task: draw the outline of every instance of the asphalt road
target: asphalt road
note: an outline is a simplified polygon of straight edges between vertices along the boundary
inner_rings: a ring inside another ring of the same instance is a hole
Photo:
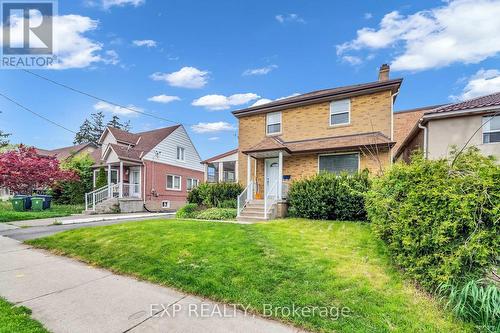
[[[151,217],[147,218],[140,218],[106,221],[91,222],[85,223],[62,225],[51,225],[47,226],[35,227],[22,228],[0,231],[0,235],[21,241],[38,238],[49,236],[54,234],[68,230],[91,227],[98,226],[103,226],[116,224],[123,223],[127,223],[154,219],[158,219],[159,217]],[[173,217],[160,217],[165,219]]]

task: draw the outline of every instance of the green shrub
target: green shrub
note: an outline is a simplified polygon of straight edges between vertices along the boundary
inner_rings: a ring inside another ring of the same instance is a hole
[[[338,175],[330,173],[322,173],[311,178],[296,181],[291,184],[288,194],[289,204],[289,214],[293,216],[313,219],[336,220],[366,220],[366,212],[364,206],[364,195],[369,190],[370,182],[367,171],[358,174],[352,175],[344,174]]]
[[[229,200],[236,200],[238,196],[244,189],[237,183],[204,183],[189,192],[188,199],[188,203],[194,203],[208,207],[219,207],[226,204],[225,202]]]
[[[100,167],[96,179],[95,187],[96,189],[101,188],[107,185],[107,174],[104,168],[105,167]]]
[[[457,285],[449,283],[443,283],[438,289],[438,294],[444,298],[446,303],[446,307],[452,310],[456,316],[465,321],[471,322],[477,325],[478,330],[486,332],[500,332],[500,288],[493,282],[483,279],[472,279],[462,285]]]
[[[218,203],[218,208],[233,208],[233,209],[237,208],[237,200],[235,199],[229,199]]]
[[[495,265],[500,247],[500,168],[492,158],[483,157],[476,149],[469,149],[459,156],[453,164],[446,160],[425,160],[419,155],[414,156],[411,164],[396,163],[385,175],[375,181],[367,196],[367,211],[373,229],[386,243],[396,263],[412,278],[428,289],[432,289],[443,283],[451,283],[470,273],[475,278],[481,277]]]
[[[199,212],[199,208],[197,204],[191,203],[189,203],[177,210],[176,215],[177,218],[196,218]]]
[[[62,169],[74,171],[79,177],[79,181],[64,181],[56,183],[50,190],[49,192],[53,197],[54,202],[60,204],[83,204],[85,199],[85,193],[91,192],[93,188],[93,171],[92,166],[94,163],[93,159],[87,154],[81,154],[69,158],[62,162],[61,165]]]
[[[199,213],[196,218],[200,219],[211,220],[231,220],[235,219],[237,215],[237,211],[236,209],[226,208],[211,208],[204,210]]]

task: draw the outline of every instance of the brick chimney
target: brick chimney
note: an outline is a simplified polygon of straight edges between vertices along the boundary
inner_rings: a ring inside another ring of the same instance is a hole
[[[382,64],[379,70],[378,82],[379,81],[385,81],[389,80],[389,78],[390,68],[388,64]]]

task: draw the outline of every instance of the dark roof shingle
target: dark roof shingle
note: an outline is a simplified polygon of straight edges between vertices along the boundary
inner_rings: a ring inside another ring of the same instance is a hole
[[[487,107],[496,106],[500,106],[500,91],[492,94],[471,99],[457,103],[451,104],[446,105],[430,111],[425,114],[431,114],[447,112],[473,109]]]

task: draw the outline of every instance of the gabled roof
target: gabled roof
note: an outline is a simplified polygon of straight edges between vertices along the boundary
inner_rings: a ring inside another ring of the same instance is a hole
[[[483,96],[452,104],[449,104],[435,109],[431,111],[425,114],[432,114],[448,112],[457,111],[467,110],[481,108],[500,106],[500,91],[492,94]]]
[[[228,151],[212,157],[205,160],[200,163],[204,164],[210,163],[212,162],[223,158],[234,154],[238,152],[238,149],[235,149]]]
[[[377,147],[382,147],[390,148],[395,144],[389,138],[380,132],[371,132],[367,133],[329,137],[285,142],[280,137],[267,137],[258,144],[243,152],[245,154],[277,150],[283,150],[291,154],[298,153],[343,151],[351,149],[359,149]]]
[[[110,144],[111,149],[113,149],[120,159],[139,161],[150,151],[182,125],[171,126],[154,130],[136,133],[130,133],[116,128],[108,127],[107,129],[115,138],[120,144]],[[98,164],[99,160],[96,160],[96,164]]]
[[[38,154],[45,156],[54,156],[60,161],[61,161],[75,154],[77,154],[88,147],[92,147],[97,148],[96,144],[90,143],[83,143],[81,144],[59,148],[51,150],[36,148],[35,149]]]
[[[380,81],[346,86],[329,89],[325,89],[311,92],[275,101],[260,105],[238,110],[231,112],[237,117],[245,116],[251,114],[271,112],[293,107],[312,104],[320,102],[360,95],[386,90],[390,90],[394,93],[399,90],[399,88],[402,82],[402,79],[395,79],[391,80]]]

